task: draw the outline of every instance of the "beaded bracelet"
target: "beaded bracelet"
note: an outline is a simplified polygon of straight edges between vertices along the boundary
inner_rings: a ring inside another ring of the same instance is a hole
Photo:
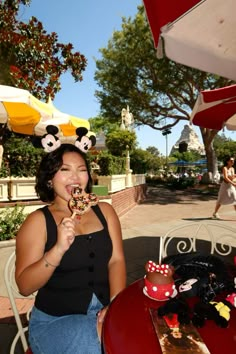
[[[52,266],[50,267],[56,268],[60,265],[58,264],[59,265],[54,265],[49,262],[48,261],[46,258],[46,252],[43,257],[43,258],[45,262],[45,267],[47,267]]]

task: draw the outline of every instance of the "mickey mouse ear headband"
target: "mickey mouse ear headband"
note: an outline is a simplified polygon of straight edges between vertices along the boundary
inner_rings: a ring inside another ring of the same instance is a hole
[[[71,127],[71,129],[64,131],[64,135],[60,132],[58,127],[54,125],[48,125],[45,127],[46,133],[41,137],[34,138],[33,145],[38,145],[43,148],[45,152],[49,153],[55,150],[61,146],[61,144],[66,143],[74,144],[81,152],[87,153],[92,146],[95,146],[96,142],[96,137],[94,133],[89,131],[86,127]]]

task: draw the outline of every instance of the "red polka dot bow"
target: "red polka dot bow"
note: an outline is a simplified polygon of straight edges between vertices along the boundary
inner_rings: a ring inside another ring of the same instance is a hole
[[[147,270],[149,272],[158,272],[164,275],[165,276],[167,276],[169,272],[169,265],[167,264],[156,264],[156,263],[152,261],[148,261],[148,265]]]

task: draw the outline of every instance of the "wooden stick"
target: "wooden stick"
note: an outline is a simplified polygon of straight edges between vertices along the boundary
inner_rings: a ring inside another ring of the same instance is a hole
[[[162,262],[162,253],[163,241],[162,237],[160,237],[160,241],[159,252],[159,264],[163,263]]]
[[[71,217],[73,219],[76,217],[77,213],[78,212],[74,211]]]

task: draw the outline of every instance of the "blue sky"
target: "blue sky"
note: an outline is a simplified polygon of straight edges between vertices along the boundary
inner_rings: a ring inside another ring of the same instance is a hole
[[[63,43],[72,43],[75,51],[79,51],[84,54],[88,61],[87,67],[83,75],[83,81],[75,84],[72,77],[69,73],[62,76],[62,89],[56,96],[54,103],[57,108],[64,112],[86,119],[99,115],[99,104],[95,98],[94,93],[97,88],[94,78],[94,74],[96,69],[94,58],[99,59],[100,57],[99,48],[106,47],[109,39],[112,37],[113,30],[121,30],[122,17],[134,17],[137,12],[137,6],[142,4],[142,0],[40,0],[32,0],[30,7],[24,7],[21,13],[21,21],[27,20],[32,16],[37,17],[43,24],[45,29],[49,32],[55,31],[59,37],[59,41]],[[145,149],[149,146],[155,146],[164,156],[166,153],[166,143],[165,139],[160,132],[147,127],[136,129],[136,131],[139,147]],[[178,139],[186,122],[181,122],[172,130],[172,134],[168,135],[168,152]],[[199,127],[193,128],[200,138]],[[132,113],[132,106],[130,110]]]

